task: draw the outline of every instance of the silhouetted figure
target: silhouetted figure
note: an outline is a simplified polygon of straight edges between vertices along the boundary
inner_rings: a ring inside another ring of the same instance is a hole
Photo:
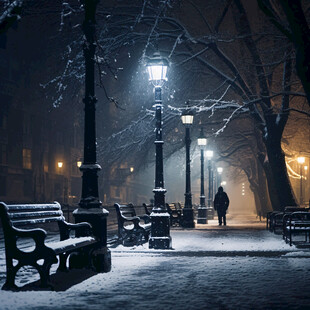
[[[218,189],[218,191],[215,196],[214,203],[214,208],[217,212],[218,216],[219,225],[222,225],[222,222],[225,226],[226,224],[226,212],[228,208],[229,204],[229,199],[227,194],[223,191],[223,187],[221,185]]]

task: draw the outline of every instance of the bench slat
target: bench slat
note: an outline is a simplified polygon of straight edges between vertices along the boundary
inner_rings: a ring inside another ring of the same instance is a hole
[[[47,211],[31,212],[13,213],[8,213],[11,220],[12,218],[14,222],[14,219],[21,218],[36,218],[54,216],[62,216],[63,214],[64,213],[60,210],[57,210],[53,211]]]
[[[57,254],[66,252],[83,247],[93,244],[97,242],[95,238],[93,237],[81,237],[77,238],[71,238],[67,240],[55,242],[51,242],[46,245],[51,248],[55,251],[56,255]]]
[[[62,207],[58,204],[39,204],[37,205],[31,204],[27,205],[7,205],[9,212],[16,211],[20,211],[22,212],[27,210],[38,211],[43,210],[60,210],[61,208]]]
[[[14,226],[31,225],[43,223],[48,223],[52,222],[63,221],[64,220],[63,216],[58,216],[60,217],[41,218],[37,219],[21,220],[12,220],[12,222]]]

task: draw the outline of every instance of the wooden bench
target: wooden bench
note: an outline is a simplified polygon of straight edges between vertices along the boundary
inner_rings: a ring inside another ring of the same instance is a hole
[[[151,221],[150,216],[146,214],[137,216],[134,206],[131,204],[125,205],[116,203],[115,205],[118,222],[118,236],[119,242],[126,246],[139,245],[144,243],[148,241],[151,228]]]
[[[293,243],[293,236],[297,234],[304,234],[306,243],[308,239],[310,243],[310,213],[308,212],[304,212],[298,211],[300,212],[292,212],[294,213],[284,215],[283,220],[283,237],[286,243],[289,243],[291,247]]]
[[[15,284],[15,280],[16,274],[20,268],[27,265],[32,266],[39,272],[41,283],[41,287],[51,287],[50,282],[50,271],[51,265],[58,262],[57,256],[59,256],[59,262],[58,271],[67,271],[67,259],[70,254],[74,252],[83,253],[83,258],[88,257],[87,265],[82,267],[91,267],[90,252],[95,248],[98,241],[90,235],[91,231],[91,225],[87,222],[75,224],[67,223],[64,219],[60,204],[56,202],[49,204],[20,204],[10,205],[0,202],[0,214],[3,229],[5,246],[6,266],[6,281],[2,288],[4,290],[17,290],[18,288]],[[45,240],[47,236],[47,231],[41,227],[47,228],[53,222],[57,222],[60,237],[60,241],[49,242]],[[70,230],[78,231],[85,236],[76,238],[70,236]],[[25,244],[29,239],[34,247],[25,249]],[[75,267],[70,265],[70,268]],[[77,262],[75,257],[75,264]]]

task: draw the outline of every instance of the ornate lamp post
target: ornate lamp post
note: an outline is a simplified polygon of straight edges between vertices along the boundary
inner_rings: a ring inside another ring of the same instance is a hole
[[[305,162],[305,157],[298,157],[297,160],[300,165],[300,205],[304,204],[303,203],[303,180],[302,182],[303,176],[303,165]]]
[[[85,14],[82,27],[85,38],[83,49],[85,64],[85,96],[83,100],[84,104],[85,117],[84,126],[84,155],[83,162],[79,168],[83,174],[82,179],[82,194],[78,209],[73,212],[76,223],[88,221],[92,226],[94,235],[100,240],[100,244],[96,250],[92,253],[93,263],[96,270],[100,272],[105,272],[110,270],[111,266],[111,257],[109,249],[107,247],[107,217],[109,212],[103,208],[99,198],[98,187],[98,172],[101,168],[96,159],[96,125],[95,118],[96,104],[97,100],[95,94],[95,51],[96,47],[95,36],[95,31],[96,19],[95,21],[96,8],[99,0],[83,1]],[[78,235],[84,235],[81,230]],[[80,261],[84,260],[81,256]]]
[[[200,224],[207,224],[207,209],[205,203],[204,183],[204,148],[207,144],[207,140],[204,136],[203,132],[203,128],[201,128],[200,135],[198,139],[198,145],[200,146],[201,150],[201,181],[200,200],[200,205],[198,208],[198,214],[197,223]]]
[[[152,83],[154,87],[155,97],[155,102],[154,106],[156,110],[156,126],[155,130],[156,134],[155,145],[156,150],[155,175],[155,188],[153,189],[154,195],[154,206],[150,216],[152,225],[151,228],[151,234],[149,242],[149,248],[160,249],[169,249],[172,247],[170,233],[170,216],[165,205],[165,197],[166,189],[164,188],[163,165],[163,149],[162,128],[162,109],[163,109],[161,92],[164,81],[167,80],[166,75],[169,64],[168,60],[160,55],[157,51],[153,56],[149,58],[146,65],[149,73],[149,79]]]
[[[213,219],[214,215],[213,209],[211,205],[212,200],[212,196],[213,182],[212,171],[211,160],[213,156],[213,151],[211,150],[207,150],[206,152],[206,156],[208,160],[208,177],[209,175],[208,182],[208,197],[207,214],[207,218],[209,219]]]
[[[193,211],[192,204],[191,183],[190,168],[190,146],[191,142],[190,135],[190,126],[192,125],[194,116],[192,111],[188,108],[187,109],[183,111],[181,118],[182,122],[185,126],[186,133],[185,137],[186,151],[186,177],[185,198],[185,202],[183,212],[183,217],[182,226],[186,228],[193,228],[195,227]]]

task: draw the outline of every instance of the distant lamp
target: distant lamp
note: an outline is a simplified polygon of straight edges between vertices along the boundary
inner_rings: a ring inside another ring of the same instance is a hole
[[[305,162],[305,157],[298,157],[297,160],[299,164],[304,164]]]
[[[130,172],[133,173],[134,171],[134,167],[130,167]]]
[[[223,171],[223,168],[222,167],[218,167],[217,170],[217,171],[220,175]]]
[[[210,160],[213,156],[213,151],[212,150],[207,150],[206,153],[207,160],[208,158]]]
[[[82,161],[77,161],[77,167],[80,168],[82,164]]]
[[[221,184],[221,186],[224,186],[228,183],[226,181],[222,181]]]
[[[155,52],[152,57],[147,58],[147,62],[146,66],[148,71],[149,76],[149,80],[152,81],[154,85],[161,84],[162,82],[167,80],[167,70],[169,65],[169,61],[164,57],[161,56],[159,52]]]
[[[297,158],[297,160],[300,165],[300,205],[304,204],[303,203],[303,173],[302,166],[305,162],[305,157],[301,156]]]
[[[59,167],[57,168],[62,168],[63,166],[63,162],[62,161],[58,161],[57,166]]]
[[[183,111],[182,114],[181,118],[182,122],[185,126],[189,126],[193,124],[194,115],[192,111],[189,109],[187,109]]]
[[[198,211],[197,224],[207,224],[207,209],[205,204],[205,200],[204,183],[204,148],[207,144],[207,140],[204,135],[203,131],[203,127],[201,127],[200,132],[200,134],[197,140],[198,146],[200,146],[201,158],[200,156],[201,166],[201,175],[200,186],[201,184],[200,193],[200,206],[198,207]]]

